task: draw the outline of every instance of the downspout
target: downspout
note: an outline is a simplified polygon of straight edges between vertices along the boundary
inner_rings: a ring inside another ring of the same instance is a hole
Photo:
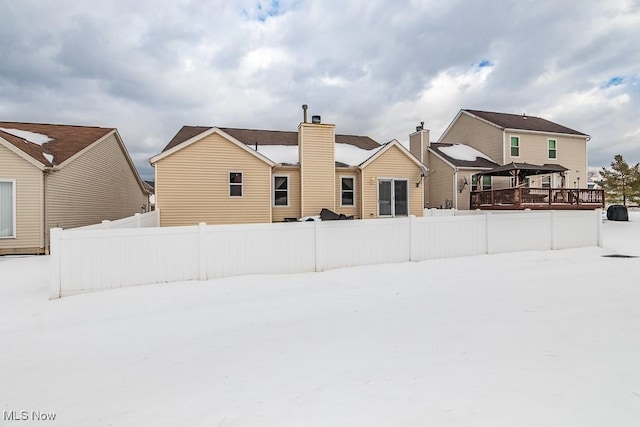
[[[502,163],[503,166],[506,162],[506,130],[503,129],[503,136],[502,134],[503,140],[503,149],[502,156],[503,154]]]
[[[454,207],[457,211],[458,207],[458,193],[457,189],[458,175],[458,168],[455,168],[453,184],[454,202]]]

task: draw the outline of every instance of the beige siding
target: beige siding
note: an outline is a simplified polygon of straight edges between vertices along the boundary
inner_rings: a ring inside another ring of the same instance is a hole
[[[301,170],[301,212],[302,216],[318,215],[323,207],[335,211],[335,157],[334,153],[335,137],[335,125],[302,123],[299,127],[298,135],[299,139],[299,151]]]
[[[214,133],[156,162],[156,206],[160,211],[162,226],[194,225],[203,222],[211,224],[234,223],[256,223],[271,222],[272,203],[271,184],[271,167],[260,159],[217,134]],[[229,197],[229,175],[231,171],[243,173],[243,197]]]
[[[429,130],[424,129],[424,130],[411,134],[409,138],[410,151],[420,162],[426,163],[427,154],[427,150],[430,144],[429,140],[430,136]]]
[[[456,197],[457,207],[454,203],[454,207],[461,210],[468,210],[470,207],[470,193],[472,189],[471,185],[472,181],[472,175],[480,171],[474,170],[459,170],[457,173],[456,194],[455,197]],[[463,185],[465,177],[466,179],[467,185]]]
[[[4,146],[0,145],[0,179],[15,179],[16,184],[16,238],[0,238],[0,254],[15,253],[42,253],[44,246],[43,237],[44,233],[43,216],[43,172],[27,161]]]
[[[336,188],[335,197],[336,212],[349,216],[354,216],[354,218],[359,219],[361,210],[360,207],[361,199],[360,194],[362,185],[359,172],[360,171],[346,168],[337,168],[335,173],[336,175],[335,190]],[[354,177],[354,206],[342,206],[341,203],[342,198],[341,189],[341,177]]]
[[[579,137],[559,136],[512,131],[506,133],[507,149],[507,163],[512,162],[524,162],[541,165],[546,163],[562,165],[570,170],[567,176],[567,187],[574,187],[574,181],[577,186],[577,177],[580,178],[581,187],[586,187],[587,171],[587,145],[585,137]],[[512,157],[510,151],[510,140],[511,136],[518,136],[520,139],[520,152],[518,157]],[[548,139],[555,139],[557,142],[557,159],[549,159],[548,154]],[[541,186],[540,177],[533,177],[533,181],[532,186]]]
[[[272,222],[282,222],[286,218],[301,218],[300,191],[300,167],[278,167],[273,170],[273,176],[279,175],[288,176],[289,178],[289,207],[273,206],[272,211]],[[273,202],[273,194],[272,196],[272,204]]]
[[[447,200],[453,204],[455,196],[453,192],[454,170],[451,166],[433,154],[429,153],[429,160],[430,175],[425,180],[427,186],[428,200],[428,207],[433,208],[440,208],[446,205]]]
[[[461,143],[472,147],[480,151],[488,156],[497,163],[502,163],[504,158],[503,151],[503,130],[485,122],[462,113],[445,134],[441,138],[441,142],[456,143]]]
[[[385,152],[362,170],[362,180],[363,218],[376,218],[378,211],[378,198],[377,194],[379,178],[408,179],[409,203],[409,214],[417,216],[422,216],[424,204],[422,183],[419,187],[416,187],[416,183],[421,181],[422,170],[395,145]]]
[[[149,209],[147,196],[142,190],[136,176],[114,134],[96,144],[63,166],[61,170],[48,174],[46,181],[46,199],[47,229],[55,227],[70,228],[99,223],[103,220],[114,220],[130,216]]]

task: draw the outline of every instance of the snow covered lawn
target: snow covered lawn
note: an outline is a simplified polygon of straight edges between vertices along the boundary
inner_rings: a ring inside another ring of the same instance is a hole
[[[609,258],[606,254],[640,255],[640,215],[633,212],[630,223],[606,222],[603,226],[605,247],[505,254],[342,269],[310,274],[239,277],[210,281],[136,287],[48,300],[47,257],[0,257],[0,404],[3,413],[0,425],[21,424],[8,421],[8,416],[33,418],[31,411],[55,413],[56,421],[36,424],[68,426],[203,425],[226,426],[632,426],[640,420],[640,258]]]

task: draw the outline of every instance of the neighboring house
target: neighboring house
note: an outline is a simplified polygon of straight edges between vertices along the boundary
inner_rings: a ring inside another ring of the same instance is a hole
[[[421,216],[424,203],[422,185],[425,168],[408,150],[395,140],[383,145],[366,136],[335,135],[335,125],[320,123],[319,116],[314,116],[313,123],[302,122],[296,132],[184,126],[161,152],[149,160],[155,169],[155,185],[156,207],[160,212],[161,226],[193,225],[202,222],[212,224],[281,222],[319,215],[323,208],[355,218],[375,218],[413,215]]]
[[[435,144],[429,141],[429,131],[420,126],[410,137],[411,150],[430,170],[425,187],[427,206],[438,207],[447,205],[460,209],[469,209],[470,189],[497,189],[513,187],[514,183],[509,177],[482,176],[481,183],[475,182],[474,174],[485,172],[494,167],[512,163],[560,166],[566,168],[564,183],[567,188],[587,187],[587,146],[590,136],[539,117],[462,109]],[[560,188],[563,180],[559,173],[529,176],[525,185],[538,188]]]
[[[48,245],[48,230],[54,227],[71,228],[129,216],[149,209],[148,194],[116,129],[95,127],[7,122],[0,122],[0,254],[25,253],[37,254],[46,252]]]

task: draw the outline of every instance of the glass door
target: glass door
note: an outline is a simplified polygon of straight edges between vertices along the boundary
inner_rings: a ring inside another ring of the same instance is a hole
[[[392,180],[378,180],[378,216],[393,216],[392,205]]]
[[[408,216],[409,212],[408,197],[408,180],[380,179],[378,181],[378,216]]]
[[[408,182],[405,180],[394,180],[394,216],[408,216],[409,212],[408,207]]]

